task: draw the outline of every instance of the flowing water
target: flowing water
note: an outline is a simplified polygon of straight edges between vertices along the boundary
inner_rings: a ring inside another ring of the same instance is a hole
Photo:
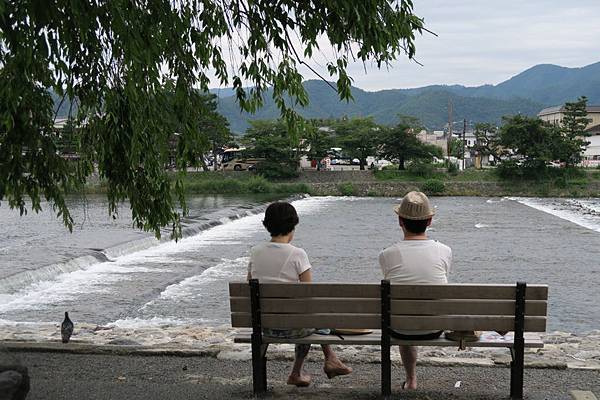
[[[229,323],[227,281],[245,279],[249,247],[269,238],[261,224],[266,199],[205,196],[190,198],[191,217],[186,222],[186,237],[178,242],[154,240],[151,235],[132,230],[128,212],[113,221],[106,217],[106,204],[102,198],[92,198],[87,203],[73,202],[72,206],[77,223],[73,234],[69,234],[49,212],[21,217],[3,204],[0,208],[0,327],[55,323],[66,310],[77,321],[124,328],[185,324],[215,326]],[[597,299],[597,287],[600,282],[600,200],[442,197],[432,199],[437,211],[429,236],[452,247],[454,257],[450,280],[454,282],[513,283],[519,280],[550,285],[549,329],[583,333],[600,328],[600,305]],[[312,263],[315,281],[378,282],[382,277],[376,260],[380,250],[402,238],[392,208],[397,198],[307,197],[293,202],[301,218],[293,244],[305,248]]]

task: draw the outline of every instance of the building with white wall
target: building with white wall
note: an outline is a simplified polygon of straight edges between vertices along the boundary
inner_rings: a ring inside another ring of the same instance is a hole
[[[585,130],[591,134],[591,136],[585,139],[591,143],[586,148],[584,155],[584,166],[593,166],[600,165],[600,105],[591,105],[587,107],[588,118],[591,120]],[[555,106],[544,109],[538,113],[538,117],[543,120],[555,124],[560,124],[564,117],[565,107],[563,106]]]

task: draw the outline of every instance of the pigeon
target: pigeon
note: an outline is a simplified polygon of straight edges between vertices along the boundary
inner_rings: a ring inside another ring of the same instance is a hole
[[[63,322],[62,321],[61,330],[62,342],[64,343],[68,343],[72,334],[74,329],[74,325],[72,321],[69,319],[68,312],[65,312],[65,318]]]

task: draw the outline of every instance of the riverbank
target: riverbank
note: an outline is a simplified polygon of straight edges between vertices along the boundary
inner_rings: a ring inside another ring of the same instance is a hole
[[[317,196],[364,196],[399,197],[412,190],[420,190],[434,196],[465,196],[494,197],[509,196],[532,197],[573,197],[577,198],[600,197],[600,171],[596,170],[583,171],[580,176],[572,177],[558,176],[539,180],[513,179],[501,179],[491,170],[469,170],[452,174],[438,171],[428,176],[416,176],[407,171],[386,170],[382,171],[319,171],[307,170],[301,172],[298,178],[282,181],[271,181],[248,171],[211,171],[207,172],[199,171],[189,172],[184,178],[185,191],[189,194],[222,194],[226,195],[267,194],[287,195],[296,194],[309,194]],[[92,179],[86,187],[86,193],[104,193],[106,189],[102,182]]]
[[[446,196],[482,196],[487,197],[510,196],[537,197],[600,197],[600,171],[589,171],[584,176],[572,178],[550,178],[538,181],[514,179],[509,180],[499,179],[492,170],[470,170],[461,173],[453,174],[438,172],[429,177],[416,176],[404,171],[303,171],[297,179],[280,182],[271,182],[246,172],[212,173],[201,172],[188,174],[185,181],[186,191],[193,194],[206,193],[306,193],[319,196],[366,196],[399,197],[412,190],[421,190],[431,195]]]
[[[8,355],[27,367],[32,381],[28,400],[113,399],[147,400],[156,399],[252,399],[251,362],[243,360],[226,360],[208,357],[188,357],[157,355],[72,354],[22,351]],[[506,399],[509,393],[510,371],[508,367],[438,366],[420,365],[417,369],[419,390],[407,392],[400,389],[405,373],[396,360],[392,369],[392,398],[415,399]],[[309,388],[297,388],[284,384],[291,364],[287,361],[273,360],[270,351],[267,371],[269,384],[267,398],[296,399],[379,399],[380,381],[380,368],[379,364],[348,360],[355,371],[350,375],[328,380],[322,372],[322,356],[316,348],[311,353],[312,358],[304,367],[313,377]],[[598,371],[565,369],[561,370],[535,369],[525,368],[524,388],[528,400],[557,400],[570,399],[571,390],[587,391],[600,395],[600,381]]]

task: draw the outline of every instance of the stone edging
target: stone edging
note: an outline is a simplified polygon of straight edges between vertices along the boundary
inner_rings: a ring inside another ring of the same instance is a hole
[[[238,345],[231,343],[224,343],[194,348],[159,346],[119,345],[81,343],[73,342],[66,344],[55,342],[38,342],[0,341],[0,351],[19,352],[37,352],[83,354],[98,354],[122,356],[165,356],[188,357],[213,357],[221,360],[238,361],[249,361],[251,357],[250,346],[246,344]],[[422,351],[419,358],[419,365],[432,366],[506,367],[510,365],[510,355],[507,349],[502,348],[491,352],[487,349],[475,348],[460,352],[452,351],[448,352],[435,348],[431,350]],[[526,350],[525,368],[563,369],[577,369],[600,370],[600,359],[582,360],[572,356],[572,361],[540,356],[537,349]],[[353,363],[379,363],[379,346],[340,346],[337,351],[341,359]],[[269,351],[269,359],[276,360],[293,360],[293,347],[289,345],[272,345]],[[400,358],[398,352],[392,352],[392,361],[400,364]],[[318,360],[321,355],[311,352],[310,359]],[[553,347],[550,343],[547,347]]]

